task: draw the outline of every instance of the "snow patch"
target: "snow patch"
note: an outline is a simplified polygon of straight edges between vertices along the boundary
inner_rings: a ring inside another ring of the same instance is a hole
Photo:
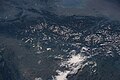
[[[39,77],[40,78],[35,78],[35,80],[43,80],[43,79]]]
[[[77,73],[80,68],[82,68],[83,63],[86,59],[86,57],[82,56],[79,54],[75,55],[71,55],[69,59],[68,57],[68,60],[61,62],[60,68],[61,67],[65,67],[67,70],[62,71],[58,70],[55,71],[59,74],[55,76],[53,80],[67,80],[67,76],[70,74],[74,74]]]

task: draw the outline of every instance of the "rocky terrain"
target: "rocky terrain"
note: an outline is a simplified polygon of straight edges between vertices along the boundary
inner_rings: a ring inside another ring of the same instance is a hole
[[[54,77],[58,73],[55,71],[59,70],[64,72],[69,69],[73,70],[73,73],[69,72],[65,77],[69,80],[119,80],[119,68],[120,62],[119,64],[120,46],[120,23],[117,21],[112,21],[108,19],[100,17],[84,16],[70,16],[66,17],[62,16],[61,17],[57,16],[53,16],[47,12],[45,13],[49,16],[45,16],[47,17],[37,19],[33,21],[22,22],[15,20],[17,21],[5,21],[0,23],[1,25],[0,29],[1,35],[1,67],[6,69],[1,71],[2,80],[16,80],[20,79],[20,80],[25,78],[25,80],[53,80],[51,79],[60,80],[56,77],[58,76]],[[74,72],[74,65],[71,69],[68,65],[70,61],[64,62],[70,58],[73,55],[79,55],[79,54],[86,58],[85,59],[85,60],[81,62],[82,66],[77,69],[77,72]],[[10,74],[9,79],[4,75],[6,74]],[[7,46],[5,47],[7,48],[2,48],[3,45]],[[65,65],[61,66],[61,65],[65,62]],[[49,64],[54,63],[54,66]]]

